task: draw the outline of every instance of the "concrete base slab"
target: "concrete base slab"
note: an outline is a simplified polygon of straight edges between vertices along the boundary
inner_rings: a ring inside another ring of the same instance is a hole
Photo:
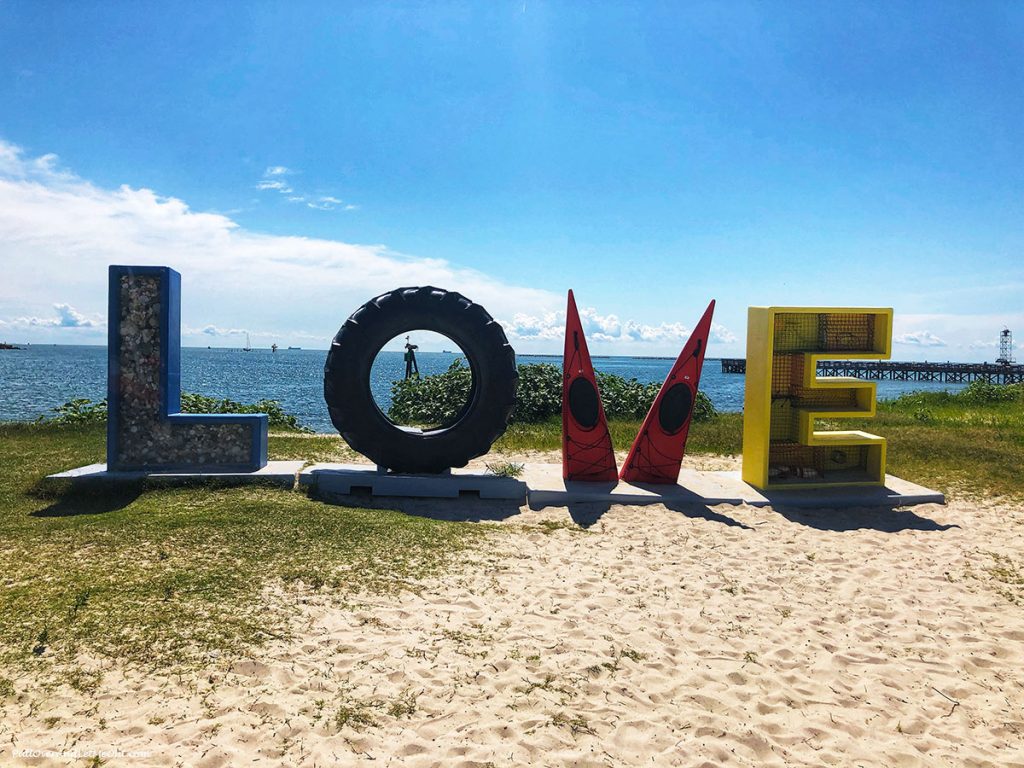
[[[297,474],[305,462],[301,461],[271,461],[260,470],[249,472],[211,472],[207,473],[185,472],[115,471],[107,471],[106,463],[99,463],[48,476],[47,480],[59,480],[70,481],[75,484],[133,482],[144,480],[156,480],[168,484],[186,484],[199,482],[214,481],[220,484],[237,484],[256,483],[277,485],[288,488],[294,487]]]
[[[739,471],[707,472],[683,468],[675,485],[563,481],[561,464],[526,464],[521,478],[507,478],[467,469],[456,469],[444,475],[392,474],[364,464],[318,464],[301,471],[303,461],[272,461],[259,471],[194,473],[185,472],[107,471],[105,464],[95,464],[48,476],[49,480],[88,484],[155,480],[172,485],[209,481],[223,484],[268,483],[292,489],[298,476],[298,484],[325,494],[344,495],[362,494],[414,498],[472,498],[527,502],[534,508],[589,502],[630,505],[687,503],[711,506],[719,504],[811,508],[897,507],[946,502],[943,494],[887,474],[885,486],[853,486],[825,489],[759,491],[741,480]]]
[[[841,488],[774,491],[762,492],[742,481],[738,471],[708,472],[683,468],[676,485],[617,483],[591,483],[563,480],[561,464],[526,464],[523,477],[529,488],[529,504],[534,508],[589,502],[636,505],[667,503],[690,503],[710,506],[718,504],[816,508],[895,507],[931,503],[946,503],[943,494],[887,474],[885,486],[850,486]]]
[[[902,507],[933,503],[945,504],[945,494],[888,474],[884,486],[851,486],[828,489],[794,489],[759,491],[749,486],[752,496],[757,496],[746,503],[757,506],[813,508],[890,507]],[[734,482],[742,483],[739,471],[718,473],[731,476]]]
[[[310,487],[320,493],[338,495],[366,494],[377,496],[432,498],[457,498],[464,497],[525,502],[527,495],[527,485],[519,479],[503,477],[466,469],[453,469],[450,474],[436,475],[386,473],[368,465],[352,464],[318,464],[303,470],[299,476],[299,485]]]
[[[733,483],[714,472],[703,472],[683,468],[677,485],[667,485],[618,482],[598,482],[563,481],[561,464],[526,464],[523,477],[530,489],[529,498],[531,507],[562,506],[573,503],[590,502],[636,505],[672,502],[710,505],[719,504],[741,505],[752,489],[744,484]]]

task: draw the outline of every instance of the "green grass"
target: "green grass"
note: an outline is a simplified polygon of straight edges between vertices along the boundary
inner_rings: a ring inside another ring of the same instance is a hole
[[[877,418],[830,424],[830,428],[859,429],[883,436],[888,440],[888,473],[947,492],[974,496],[1024,498],[1024,479],[1020,470],[1024,465],[1024,397],[1012,401],[971,403],[967,398],[938,393],[917,394],[892,401],[879,402]]]
[[[723,413],[707,421],[693,423],[690,428],[687,451],[691,453],[710,453],[732,455],[740,453],[742,440],[742,415],[735,413]],[[544,421],[535,423],[512,423],[506,432],[493,446],[494,451],[512,454],[527,451],[549,451],[561,449],[561,417],[554,417]],[[639,432],[641,421],[611,419],[608,426],[613,446],[618,450],[627,450]]]
[[[213,487],[146,488],[137,486],[92,493],[45,487],[39,482],[46,474],[102,460],[104,439],[102,427],[0,424],[0,560],[5,564],[0,579],[0,679],[18,678],[2,669],[29,659],[72,662],[79,652],[155,667],[185,665],[210,658],[210,653],[234,653],[287,631],[289,610],[298,596],[320,589],[347,601],[359,590],[384,591],[404,588],[408,582],[442,570],[456,554],[488,535],[485,527],[426,519],[387,510],[368,510],[330,505],[297,492],[266,487],[221,488]],[[271,437],[271,456],[328,454],[339,450],[337,438]]]

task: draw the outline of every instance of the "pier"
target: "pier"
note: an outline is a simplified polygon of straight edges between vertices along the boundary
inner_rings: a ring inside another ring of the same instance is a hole
[[[819,361],[817,371],[819,376],[846,376],[864,379],[922,382],[968,383],[979,380],[997,384],[1011,384],[1024,382],[1024,365],[1010,365],[995,363],[951,363],[880,361]],[[722,373],[745,374],[746,359],[721,359]]]

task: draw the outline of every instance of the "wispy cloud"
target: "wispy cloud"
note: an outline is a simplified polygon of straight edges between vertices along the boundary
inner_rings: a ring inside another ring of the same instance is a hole
[[[320,210],[333,210],[340,207],[344,210],[356,210],[358,206],[347,204],[342,200],[332,196],[323,196],[314,200],[307,202],[308,207]]]
[[[294,175],[296,172],[283,165],[269,166],[264,172],[263,177],[256,183],[256,189],[263,191],[275,191],[283,195],[289,203],[305,203],[308,208],[323,211],[341,210],[346,211],[354,211],[359,209],[358,205],[347,203],[343,200],[332,195],[322,195],[318,196],[297,192],[291,183],[284,181],[282,177]]]
[[[970,349],[974,349],[978,350],[998,348],[999,345],[997,341],[985,341],[977,340],[966,345]]]
[[[262,180],[256,184],[256,188],[260,190],[275,190],[282,193],[287,194],[291,193],[293,190],[289,185],[281,181],[273,180]]]
[[[900,334],[893,337],[893,341],[898,344],[910,345],[921,347],[942,347],[947,346],[947,342],[930,331],[924,330]]]

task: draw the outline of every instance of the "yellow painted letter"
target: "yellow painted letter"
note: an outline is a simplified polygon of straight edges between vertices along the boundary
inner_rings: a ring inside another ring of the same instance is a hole
[[[765,307],[750,307],[748,317],[742,479],[759,489],[885,484],[886,439],[861,431],[815,431],[816,420],[875,416],[875,384],[848,377],[817,377],[818,360],[841,359],[886,359],[891,355],[892,309]]]

